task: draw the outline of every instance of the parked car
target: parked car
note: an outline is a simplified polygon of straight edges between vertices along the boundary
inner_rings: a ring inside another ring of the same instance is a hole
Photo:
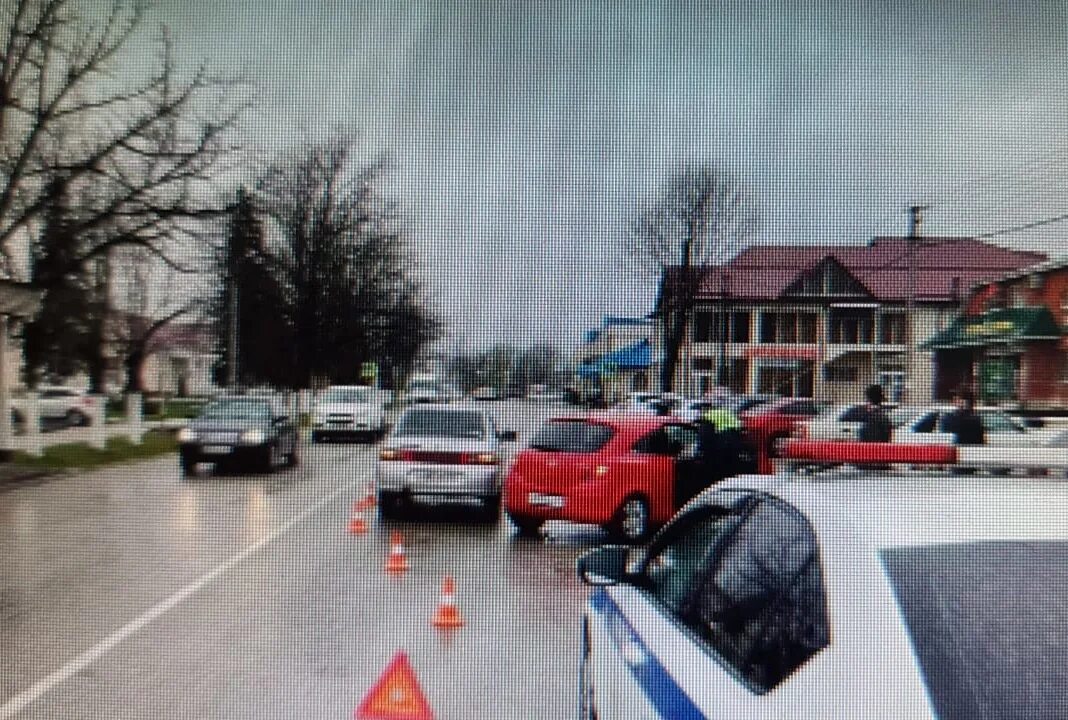
[[[482,407],[460,403],[428,406],[414,406],[405,410],[383,442],[379,455],[375,479],[379,513],[384,518],[393,517],[400,506],[417,500],[434,499],[439,500],[474,499],[481,503],[488,519],[498,518],[501,500],[502,465],[501,442],[515,440],[515,431],[499,431],[493,417]]]
[[[445,400],[440,384],[434,379],[420,379],[412,379],[408,384],[404,396],[405,402],[409,404],[441,402]]]
[[[799,423],[817,416],[824,408],[824,404],[811,398],[790,397],[764,402],[739,413],[740,418],[747,433],[755,444],[767,443],[770,454],[774,456],[781,452],[782,443],[794,433]]]
[[[471,395],[473,399],[481,401],[492,401],[500,399],[500,395],[496,388],[487,386],[477,388],[472,391]]]
[[[856,439],[864,420],[865,403],[853,403],[833,406],[811,419],[798,423],[793,436],[808,439],[845,440]],[[885,408],[892,427],[898,427],[907,420],[916,409],[912,407],[899,407],[886,404]]]
[[[616,720],[651,717],[824,720],[828,718],[1062,718],[1067,645],[1051,636],[1068,590],[1068,531],[1068,492],[1061,482],[972,478],[921,482],[907,475],[842,469],[815,482],[800,476],[749,476],[731,479],[688,504],[644,549],[606,545],[579,558],[578,575],[595,588],[589,596],[580,629],[580,717]]]
[[[270,398],[250,396],[236,396],[217,399],[207,404],[196,418],[178,432],[180,467],[184,475],[195,475],[198,463],[210,463],[228,470],[251,470],[257,472],[269,472],[281,464],[291,468],[299,463],[299,433],[293,420]]]
[[[505,504],[508,517],[521,535],[536,535],[547,520],[562,520],[599,525],[625,541],[637,541],[648,535],[653,528],[667,521],[677,511],[677,492],[682,484],[693,485],[700,469],[696,454],[698,438],[694,427],[674,417],[636,414],[603,413],[583,416],[564,416],[551,419],[540,428],[527,447],[516,455],[505,483]]]
[[[89,425],[92,409],[91,405],[92,399],[83,391],[69,386],[41,386],[36,389],[37,397],[37,412],[42,426],[62,425],[68,427],[77,427]],[[10,403],[13,423],[18,426],[24,425],[26,414],[26,398],[11,398]]]
[[[986,445],[1007,447],[1032,447],[1063,443],[1068,437],[1068,431],[1054,428],[1029,428],[1021,421],[999,408],[989,407],[978,407],[976,411],[984,425]],[[892,438],[893,442],[953,444],[953,434],[940,432],[942,418],[955,409],[950,405],[935,405],[916,409],[893,431]]]
[[[381,436],[385,429],[385,410],[382,392],[368,386],[332,386],[324,393],[315,407],[313,415],[312,442],[317,443],[332,437],[356,437],[372,440]]]

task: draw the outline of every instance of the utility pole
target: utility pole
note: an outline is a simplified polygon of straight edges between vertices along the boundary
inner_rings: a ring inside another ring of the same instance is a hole
[[[907,292],[905,322],[906,342],[905,373],[902,402],[909,402],[913,399],[910,392],[913,380],[914,338],[913,328],[915,305],[915,273],[914,250],[920,235],[920,228],[923,219],[922,214],[928,206],[913,205],[908,208],[909,216],[909,229],[906,241],[907,273]]]

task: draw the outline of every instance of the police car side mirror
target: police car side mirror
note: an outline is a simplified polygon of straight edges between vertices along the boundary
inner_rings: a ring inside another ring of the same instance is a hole
[[[578,558],[576,566],[578,576],[586,584],[596,586],[603,586],[614,585],[627,580],[627,562],[631,548],[620,545],[606,545],[587,552]]]

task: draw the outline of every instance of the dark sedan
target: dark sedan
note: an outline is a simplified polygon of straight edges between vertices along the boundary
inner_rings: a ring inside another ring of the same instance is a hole
[[[211,463],[227,469],[250,469],[257,472],[269,472],[281,463],[290,468],[299,463],[299,435],[295,424],[268,399],[237,397],[216,400],[208,404],[197,418],[179,432],[180,467],[184,475],[191,475],[195,473],[197,463]]]

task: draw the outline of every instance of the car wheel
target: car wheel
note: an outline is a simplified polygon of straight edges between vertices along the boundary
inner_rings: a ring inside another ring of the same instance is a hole
[[[285,466],[288,468],[292,468],[296,467],[300,464],[299,447],[299,440],[294,440],[291,452],[287,453],[285,457]]]
[[[323,438],[319,432],[313,431],[311,435],[311,439],[313,444],[318,444],[322,442]]]
[[[377,492],[377,509],[378,517],[383,520],[394,519],[397,515],[399,500],[395,493]]]
[[[629,543],[636,543],[645,539],[649,533],[650,523],[649,507],[645,497],[634,495],[625,499],[617,511],[614,522],[609,529],[610,533],[622,540]]]
[[[75,409],[67,410],[64,420],[67,427],[83,427],[88,425],[88,417],[83,413]]]
[[[537,537],[541,531],[544,521],[540,519],[527,516],[508,513],[508,519],[515,528],[519,537]]]
[[[500,515],[501,499],[501,495],[497,495],[482,498],[482,515],[486,522],[494,524],[498,521]]]
[[[196,477],[196,463],[189,459],[181,458],[180,461],[180,473],[183,478]]]
[[[278,464],[278,453],[276,444],[270,444],[263,450],[259,461],[257,470],[262,473],[270,473]]]

